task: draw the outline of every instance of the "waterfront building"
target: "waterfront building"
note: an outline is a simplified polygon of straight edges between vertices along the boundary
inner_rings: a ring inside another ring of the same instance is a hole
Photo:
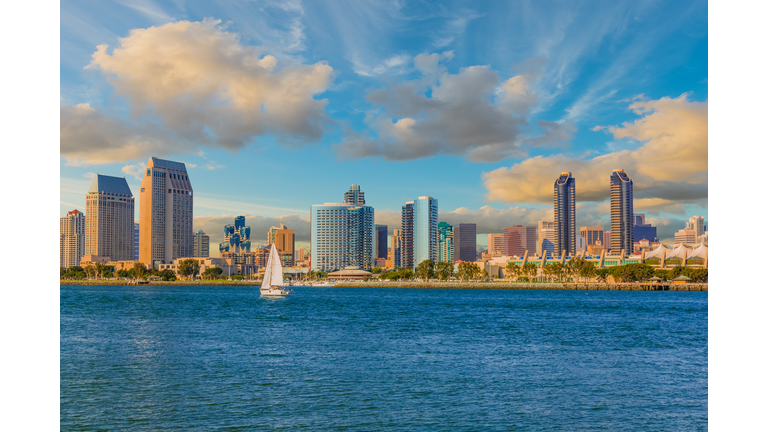
[[[247,253],[251,252],[250,232],[251,231],[250,226],[245,226],[245,216],[237,216],[234,221],[234,224],[224,226],[224,241],[219,244],[219,249],[220,255],[226,252],[237,253]]]
[[[353,184],[350,188],[350,190],[344,193],[344,203],[347,204],[361,205],[365,205],[364,193],[357,184]]]
[[[402,207],[401,216],[401,227],[400,266],[407,269],[414,269],[413,252],[413,226],[414,222],[413,217],[413,201],[409,201]]]
[[[682,229],[675,233],[675,243],[694,244],[697,242],[696,230],[690,229],[684,228],[686,229]]]
[[[605,252],[610,252],[611,238],[611,231],[609,230],[604,232],[604,237],[603,248]]]
[[[278,229],[279,230],[284,230],[288,229],[286,225],[282,224],[281,224],[277,227],[273,226],[268,230],[267,237],[267,246],[273,244],[271,243],[275,243],[275,235]]]
[[[554,256],[555,248],[555,225],[554,221],[544,220],[542,221],[538,221],[537,238],[537,256],[543,256],[548,253],[550,256]]]
[[[648,252],[656,248],[660,245],[660,242],[652,242],[646,239],[641,240],[634,243],[634,249],[633,253],[636,255],[640,255],[643,251]]]
[[[60,217],[60,267],[66,268],[80,265],[80,260],[85,252],[85,217],[83,213],[76,209],[66,213],[68,214],[64,217]]]
[[[586,246],[595,245],[598,241],[602,245],[604,241],[604,235],[605,231],[603,226],[585,226],[580,228],[580,236],[585,238]]]
[[[414,202],[413,209],[413,265],[416,266],[425,260],[429,260],[433,263],[437,261],[438,238],[437,234],[438,224],[438,203],[437,199],[427,196],[421,196]]]
[[[387,225],[374,225],[374,259],[386,259],[388,254],[388,250],[387,239],[388,229]]]
[[[139,253],[139,227],[140,227],[139,223],[134,223],[134,261],[138,261]]]
[[[208,258],[210,254],[210,235],[206,234],[200,229],[198,232],[194,234],[194,252],[193,254],[195,258]]]
[[[581,252],[586,250],[587,246],[586,239],[587,238],[580,236],[577,237],[577,242],[576,246],[577,252]]]
[[[289,263],[283,265],[293,266],[297,259],[295,257],[296,250],[295,249],[295,235],[294,230],[288,229],[287,225],[281,224],[279,227],[272,226],[268,231],[267,240],[267,246],[268,246],[274,243],[278,253],[281,257],[286,256],[292,257],[286,261]]]
[[[575,179],[570,172],[562,172],[554,184],[554,205],[555,255],[559,256],[565,250],[567,254],[574,255],[576,251],[576,223],[575,210],[576,206],[575,189]]]
[[[454,226],[454,262],[458,261],[469,262],[475,262],[477,258],[476,231],[476,224],[472,223],[460,223]]]
[[[646,224],[645,218],[645,214],[634,214],[634,218],[633,235],[635,242],[644,239],[654,242],[658,240],[657,237],[657,228],[652,226],[651,224]]]
[[[373,228],[374,214],[374,209],[369,206],[346,203],[326,203],[319,205],[312,205],[311,210],[311,267],[313,271],[321,271],[325,272],[338,270],[353,265],[368,270],[372,269],[374,261],[373,252],[374,232]]]
[[[150,267],[154,267],[160,263],[168,263],[179,258],[186,258],[194,256],[193,211],[193,189],[184,163],[165,160],[150,156],[141,186],[139,261]]]
[[[296,252],[296,260],[300,261],[304,261],[306,259],[305,254],[305,249],[303,248],[299,248]]]
[[[633,183],[627,173],[622,169],[615,169],[610,178],[611,236],[611,242],[610,251],[614,254],[621,254],[623,249],[628,255],[633,249],[634,240],[633,207]]]
[[[696,238],[705,234],[706,228],[704,224],[704,218],[701,216],[692,216],[686,223],[686,229],[694,230]]]
[[[488,254],[492,256],[501,256],[505,254],[507,247],[504,233],[493,233],[488,235]]]
[[[134,198],[125,178],[109,176],[98,174],[94,179],[86,197],[85,230],[85,254],[107,257],[114,261],[134,259]]]
[[[403,240],[402,229],[394,229],[393,232],[390,250],[390,259],[392,259],[392,268],[398,267],[402,267],[401,259],[402,255],[401,256],[402,244]]]
[[[438,255],[437,262],[454,262],[454,239],[453,226],[445,222],[438,222]]]
[[[594,244],[588,244],[587,247],[587,254],[591,256],[599,256],[603,254],[604,250],[603,245],[601,240],[597,240]]]
[[[534,255],[536,250],[536,227],[524,227],[520,225],[504,228],[504,238],[506,243],[505,254],[508,256],[516,256],[520,257],[524,256],[527,251],[529,255]]]

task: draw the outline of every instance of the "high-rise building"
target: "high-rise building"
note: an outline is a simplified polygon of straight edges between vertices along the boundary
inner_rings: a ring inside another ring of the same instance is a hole
[[[134,260],[134,198],[125,178],[114,177],[99,174],[95,178],[86,196],[85,231],[85,255],[95,255],[109,258],[113,261]]]
[[[544,255],[545,253],[549,253],[549,256],[553,256],[555,251],[555,226],[554,221],[544,220],[542,221],[538,221],[537,240],[537,255],[540,256]]]
[[[527,251],[532,257],[536,250],[536,227],[524,227],[520,225],[516,225],[514,226],[505,228],[504,233],[504,238],[506,242],[505,254],[509,256],[516,256],[520,257],[524,256]]]
[[[437,253],[438,239],[437,235],[438,223],[438,200],[428,196],[421,196],[414,202],[413,209],[413,264],[416,266],[425,260],[429,260],[433,263],[437,261]]]
[[[693,244],[697,243],[696,231],[693,229],[684,228],[686,229],[682,229],[675,233],[675,243],[678,244],[680,243]]]
[[[555,251],[558,257],[563,250],[568,254],[573,255],[576,251],[576,225],[575,210],[576,206],[575,191],[575,179],[570,172],[562,172],[554,184],[554,207]]]
[[[493,233],[488,235],[488,254],[495,256],[503,256],[506,252],[506,246],[505,237],[503,233]]]
[[[657,241],[657,228],[651,225],[646,223],[646,219],[644,214],[634,214],[633,217],[634,224],[633,227],[633,236],[636,243],[643,239],[649,240],[650,244]]]
[[[300,248],[296,250],[296,258],[294,258],[298,261],[304,261],[305,259],[305,250],[304,248]]]
[[[622,169],[615,169],[610,178],[611,229],[611,241],[610,250],[615,255],[620,254],[622,250],[627,254],[631,253],[634,249],[633,190],[633,183],[627,173]]]
[[[453,226],[445,222],[438,222],[438,262],[454,262],[454,239]]]
[[[409,201],[402,207],[401,216],[401,227],[400,266],[407,269],[414,269],[413,248],[413,237],[414,221],[413,217],[414,205],[414,201]]]
[[[344,197],[344,203],[348,204],[361,205],[365,205],[364,191],[363,193],[360,189],[360,186],[356,184],[353,184],[348,192],[345,192]]]
[[[388,229],[387,225],[374,225],[374,259],[386,259],[388,254],[388,250],[387,239]]]
[[[585,226],[580,228],[580,236],[584,238],[586,242],[586,246],[594,245],[599,241],[602,245],[604,241],[604,235],[605,231],[603,226]]]
[[[454,226],[454,261],[474,262],[477,258],[476,231],[476,224],[472,223],[460,223]]]
[[[704,218],[701,216],[692,216],[686,223],[686,229],[694,230],[697,238],[703,235],[706,230],[704,223]]]
[[[295,256],[295,241],[294,230],[289,229],[283,223],[278,227],[271,227],[268,236],[270,244],[274,243],[278,253],[281,257],[284,265],[293,266],[295,261],[294,254]]]
[[[604,232],[604,237],[603,248],[606,252],[610,251],[611,239],[611,231],[609,230]]]
[[[79,265],[81,257],[85,254],[85,217],[83,213],[75,209],[75,210],[68,212],[66,216],[60,218],[60,267],[66,268]]]
[[[325,272],[338,270],[348,266],[358,266],[367,270],[372,270],[374,262],[374,253],[373,249],[374,237],[374,209],[369,206],[350,203],[326,203],[311,206],[311,267],[313,271],[321,271]],[[356,191],[358,203],[362,198],[363,193],[358,187]]]
[[[227,252],[236,253],[251,253],[250,230],[251,232],[250,226],[245,226],[245,216],[237,216],[234,221],[234,224],[224,226],[224,241],[219,244],[219,249],[220,255]]]
[[[393,262],[393,267],[402,267],[401,262],[401,252],[402,242],[403,238],[401,229],[394,229],[393,232],[391,245],[390,250],[390,255]]]
[[[200,229],[198,232],[194,234],[194,250],[193,255],[197,258],[208,258],[210,254],[210,235],[206,234]]]
[[[140,227],[139,223],[134,223],[134,261],[138,261],[139,257],[139,244],[140,232],[139,227]]]
[[[193,211],[193,189],[184,163],[165,160],[150,156],[141,185],[140,227],[139,261],[151,267],[161,263],[167,264],[176,259],[194,256]]]

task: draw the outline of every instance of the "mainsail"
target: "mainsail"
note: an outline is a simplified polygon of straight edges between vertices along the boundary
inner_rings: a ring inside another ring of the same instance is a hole
[[[271,246],[270,254],[268,259],[264,277],[261,288],[268,288],[272,286],[284,286],[283,278],[281,260],[273,243]]]

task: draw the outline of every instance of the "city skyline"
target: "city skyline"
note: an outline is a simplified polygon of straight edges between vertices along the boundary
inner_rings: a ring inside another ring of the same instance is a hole
[[[707,217],[707,63],[706,2],[647,6],[622,1],[607,8],[591,3],[568,4],[553,11],[535,4],[519,10],[512,5],[463,5],[441,15],[408,3],[386,10],[377,5],[326,10],[311,2],[264,6],[261,10],[192,3],[155,3],[148,9],[106,3],[90,10],[66,1],[61,6],[61,158],[60,217],[74,209],[85,210],[82,191],[96,173],[125,177],[135,194],[148,156],[185,162],[196,187],[193,231],[203,230],[218,245],[223,222],[244,214],[256,231],[283,223],[295,229],[297,248],[309,245],[309,209],[316,197],[360,183],[365,187],[367,204],[377,209],[375,224],[387,225],[390,235],[400,224],[400,208],[405,200],[424,195],[440,198],[439,222],[477,224],[477,245],[486,245],[487,235],[512,225],[535,226],[539,220],[553,220],[551,181],[566,170],[578,179],[576,226],[609,226],[607,178],[613,169],[625,169],[635,182],[635,212],[646,214],[662,240],[669,241],[692,215]],[[245,66],[228,57],[205,78],[227,87],[199,96],[199,111],[188,111],[178,102],[191,95],[145,79],[157,53],[140,51],[149,41],[178,55],[170,60],[198,65],[226,47],[259,61],[264,74],[253,73],[253,87],[268,80],[276,92],[264,95],[273,128],[232,99],[218,100],[228,87]],[[286,88],[286,75],[305,77],[309,88],[297,88],[300,117],[285,117],[273,102]],[[246,180],[253,167],[275,167],[298,174],[281,178],[281,188],[255,187]],[[215,117],[236,131],[233,114],[242,114],[264,128],[231,135],[212,126]],[[218,42],[190,50],[196,36]],[[587,15],[604,23],[601,27],[585,25]],[[328,37],[338,37],[343,43],[328,43]],[[495,124],[483,123],[483,118],[500,120]]]

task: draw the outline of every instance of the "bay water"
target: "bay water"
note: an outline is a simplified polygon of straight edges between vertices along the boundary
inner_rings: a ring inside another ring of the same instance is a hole
[[[353,289],[297,286],[289,297],[276,299],[259,298],[258,287],[60,286],[60,430],[341,430],[609,430],[707,430],[708,292],[383,289]]]

